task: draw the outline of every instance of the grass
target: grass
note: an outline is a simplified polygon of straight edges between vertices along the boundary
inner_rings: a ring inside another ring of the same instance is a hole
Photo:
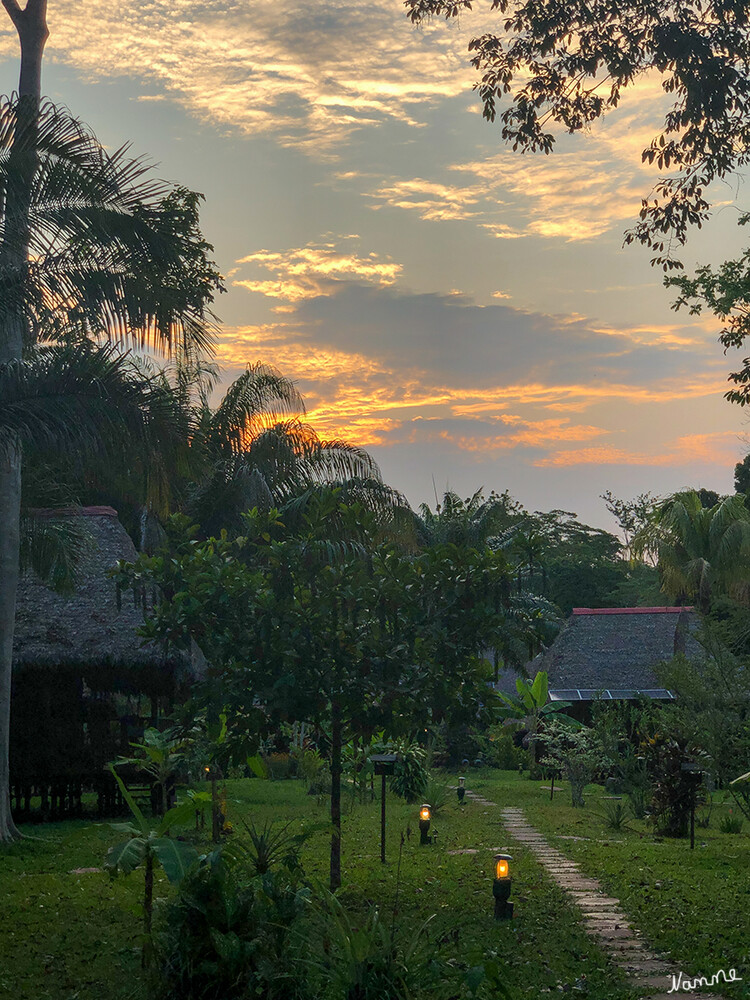
[[[488,949],[496,950],[507,968],[507,979],[517,998],[538,998],[542,993],[564,991],[601,1000],[634,1000],[618,975],[582,931],[575,913],[531,857],[519,858],[516,870],[516,920],[497,924],[492,918],[492,854],[510,845],[496,817],[449,801],[433,824],[438,839],[432,847],[420,847],[416,808],[390,795],[388,799],[387,865],[381,865],[379,849],[379,802],[356,805],[345,815],[342,848],[344,874],[343,903],[355,915],[376,904],[391,920],[401,833],[404,838],[397,925],[408,936],[430,913],[436,915],[429,928],[445,956],[468,968]],[[113,882],[102,871],[82,872],[81,868],[100,868],[107,848],[121,836],[104,825],[71,822],[25,828],[29,837],[2,854],[0,889],[4,903],[0,935],[0,996],[32,997],[36,1000],[139,1000],[146,996],[139,970],[141,872]],[[239,831],[242,817],[261,825],[270,818],[319,827],[304,847],[302,860],[309,879],[326,883],[328,875],[327,809],[305,794],[299,781],[228,781],[229,816]],[[171,890],[162,878],[157,882],[156,895],[164,898]],[[448,854],[463,849],[476,850],[476,854]]]
[[[437,914],[429,927],[444,956],[468,968],[488,949],[499,953],[508,981],[517,1000],[567,993],[592,1000],[636,1000],[622,979],[583,931],[576,912],[529,853],[507,836],[496,812],[468,802],[462,810],[452,797],[433,821],[436,844],[420,848],[416,808],[388,796],[387,865],[379,863],[379,802],[350,806],[344,817],[342,853],[344,876],[343,903],[355,916],[376,905],[390,921],[396,892],[396,870],[402,832],[404,837],[397,925],[408,936],[429,914]],[[721,834],[717,828],[722,810],[715,810],[711,829],[698,831],[695,852],[683,841],[655,841],[642,824],[632,820],[620,831],[609,830],[598,798],[602,790],[588,789],[586,810],[571,809],[566,785],[551,804],[539,785],[510,772],[472,772],[466,784],[500,805],[521,805],[534,825],[621,900],[623,906],[655,947],[671,955],[690,976],[733,967],[749,982],[747,929],[750,847],[747,836]],[[25,828],[29,837],[0,855],[0,889],[4,903],[0,934],[0,997],[27,997],[37,1000],[145,1000],[139,966],[141,872],[111,882],[104,872],[79,870],[100,867],[107,848],[121,837],[105,825],[72,822]],[[228,781],[229,817],[241,837],[243,817],[260,826],[270,818],[316,829],[301,852],[304,868],[311,881],[328,882],[327,808],[305,794],[300,781]],[[515,920],[497,924],[492,917],[492,855],[506,848],[513,856]],[[748,997],[743,983],[727,988],[728,997]],[[173,890],[160,878],[155,895],[164,898]],[[469,849],[477,853],[450,854]]]
[[[609,893],[620,899],[622,907],[654,948],[670,956],[688,976],[710,975],[719,969],[735,968],[744,981],[724,988],[727,997],[750,998],[750,837],[720,832],[719,824],[733,806],[731,801],[714,807],[710,829],[695,828],[695,849],[691,852],[688,839],[655,838],[647,822],[629,819],[619,831],[608,828],[603,791],[598,785],[587,788],[585,809],[572,809],[567,783],[562,783],[553,803],[538,784],[511,772],[482,772],[466,782],[493,802],[523,806],[527,818],[553,845],[580,864],[584,872],[599,879]]]

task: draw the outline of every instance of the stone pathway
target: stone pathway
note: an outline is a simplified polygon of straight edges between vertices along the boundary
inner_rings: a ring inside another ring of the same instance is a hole
[[[583,874],[577,864],[549,844],[543,836],[527,822],[521,808],[507,807],[500,810],[503,822],[509,834],[527,848],[546,870],[556,884],[566,891],[583,914],[583,923],[587,931],[616,965],[624,971],[630,984],[644,1000],[674,1000],[675,992],[669,993],[673,981],[671,977],[679,975],[679,970],[664,958],[648,949],[619,906],[619,900],[606,895],[598,881]],[[467,790],[466,796],[481,806],[491,807],[497,805]],[[716,995],[695,991],[692,995],[701,1000],[721,1000]]]

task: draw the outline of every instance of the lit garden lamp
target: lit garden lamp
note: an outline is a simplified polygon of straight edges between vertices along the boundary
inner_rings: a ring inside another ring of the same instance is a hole
[[[462,804],[464,800],[465,794],[465,777],[458,777],[459,784],[457,790],[457,795],[459,803]]]
[[[494,916],[496,920],[512,919],[514,904],[509,900],[512,884],[510,872],[510,863],[512,856],[505,854],[497,854],[494,858],[494,870],[493,895],[495,902]]]
[[[431,824],[431,806],[425,802],[420,808],[419,817],[420,839],[420,845],[430,845],[432,842],[432,838],[428,836]]]

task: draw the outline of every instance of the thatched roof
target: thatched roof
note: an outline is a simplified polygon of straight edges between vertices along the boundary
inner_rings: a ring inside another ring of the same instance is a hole
[[[549,649],[526,665],[526,672],[532,677],[541,669],[548,673],[551,700],[588,701],[596,698],[631,699],[642,693],[652,698],[669,699],[674,695],[661,686],[654,668],[661,662],[669,660],[679,651],[692,658],[699,655],[700,648],[694,636],[699,618],[692,608],[657,607],[602,609],[576,608]],[[515,675],[507,674],[497,687],[515,691]]]
[[[89,667],[160,668],[166,671],[194,671],[200,655],[196,648],[196,656],[173,652],[167,654],[154,643],[145,644],[136,631],[144,623],[143,610],[131,592],[122,593],[119,608],[115,581],[108,575],[119,559],[132,561],[137,555],[132,541],[118,519],[116,511],[109,507],[87,507],[64,511],[37,511],[37,516],[73,519],[86,536],[80,567],[79,582],[73,594],[59,594],[50,589],[30,572],[22,576],[18,589],[13,659],[14,667],[75,665]]]

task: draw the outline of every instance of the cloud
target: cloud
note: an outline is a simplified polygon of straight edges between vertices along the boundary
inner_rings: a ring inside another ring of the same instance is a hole
[[[314,152],[344,142],[355,130],[392,121],[413,125],[423,124],[423,112],[439,100],[469,91],[473,74],[468,62],[467,45],[472,34],[497,20],[472,17],[469,25],[436,23],[417,30],[408,21],[402,8],[390,0],[318,0],[314,3],[279,4],[273,0],[155,0],[111,2],[107,0],[58,0],[50,14],[51,33],[46,56],[74,66],[92,82],[127,76],[142,81],[149,100],[161,98],[151,90],[160,87],[192,113],[225,128],[249,134],[271,133],[284,145],[308,147]],[[17,56],[17,41],[8,23],[1,24],[0,55]]]
[[[457,434],[448,430],[439,431],[440,437],[466,452],[477,452],[483,455],[524,447],[535,448],[546,448],[561,442],[587,441],[608,433],[604,428],[588,425],[570,425],[566,419],[552,419],[537,421],[524,420],[517,416],[504,415],[499,418],[500,422],[511,426],[512,430],[492,434]]]
[[[718,398],[726,386],[725,363],[709,335],[698,327],[602,328],[581,315],[553,316],[514,308],[502,300],[481,306],[464,294],[416,294],[396,284],[396,264],[356,250],[353,243],[331,240],[301,248],[261,251],[245,255],[246,265],[267,267],[279,288],[257,289],[273,299],[284,287],[283,316],[276,322],[236,328],[223,334],[220,351],[223,364],[239,369],[256,358],[274,363],[298,381],[308,405],[308,417],[321,435],[384,448],[410,445],[462,455],[473,462],[513,453],[522,461],[541,467],[601,464],[679,465],[718,446],[723,438],[691,436],[680,448],[667,447],[650,425],[630,431],[622,425],[629,407],[653,407],[657,426],[663,418],[665,404],[684,402],[697,416],[701,402]],[[586,411],[591,414],[586,421],[573,416]]]
[[[561,136],[552,155],[520,154],[504,147],[491,156],[445,165],[439,182],[434,178],[388,178],[366,194],[379,205],[414,211],[424,220],[475,219],[480,227],[498,239],[517,239],[524,236],[561,239],[569,242],[595,239],[614,227],[636,219],[643,200],[659,176],[655,167],[641,163],[641,153],[658,131],[668,103],[656,76],[640,81],[625,97],[626,108],[623,113],[597,121],[584,135]]]
[[[368,193],[368,197],[393,208],[407,209],[417,211],[421,219],[431,221],[464,220],[478,216],[477,204],[484,198],[485,188],[479,185],[469,186],[459,186],[438,183],[420,178],[409,180],[386,182]],[[375,204],[374,209],[382,208],[382,204]]]
[[[621,448],[606,446],[560,451],[535,460],[532,464],[542,467],[557,467],[583,465],[672,466],[714,465],[723,467],[734,464],[741,459],[746,450],[740,443],[736,432],[724,431],[715,433],[686,435],[676,439],[666,451],[653,453],[632,451]]]
[[[362,257],[352,250],[341,249],[343,245],[358,241],[357,235],[335,237],[333,241],[322,243],[309,243],[302,247],[279,251],[258,250],[237,260],[238,265],[250,265],[272,274],[272,279],[236,279],[233,284],[271,298],[282,299],[291,303],[325,294],[338,283],[355,280],[359,282],[383,286],[393,284],[401,273],[401,265],[388,258],[381,258],[374,251]]]

